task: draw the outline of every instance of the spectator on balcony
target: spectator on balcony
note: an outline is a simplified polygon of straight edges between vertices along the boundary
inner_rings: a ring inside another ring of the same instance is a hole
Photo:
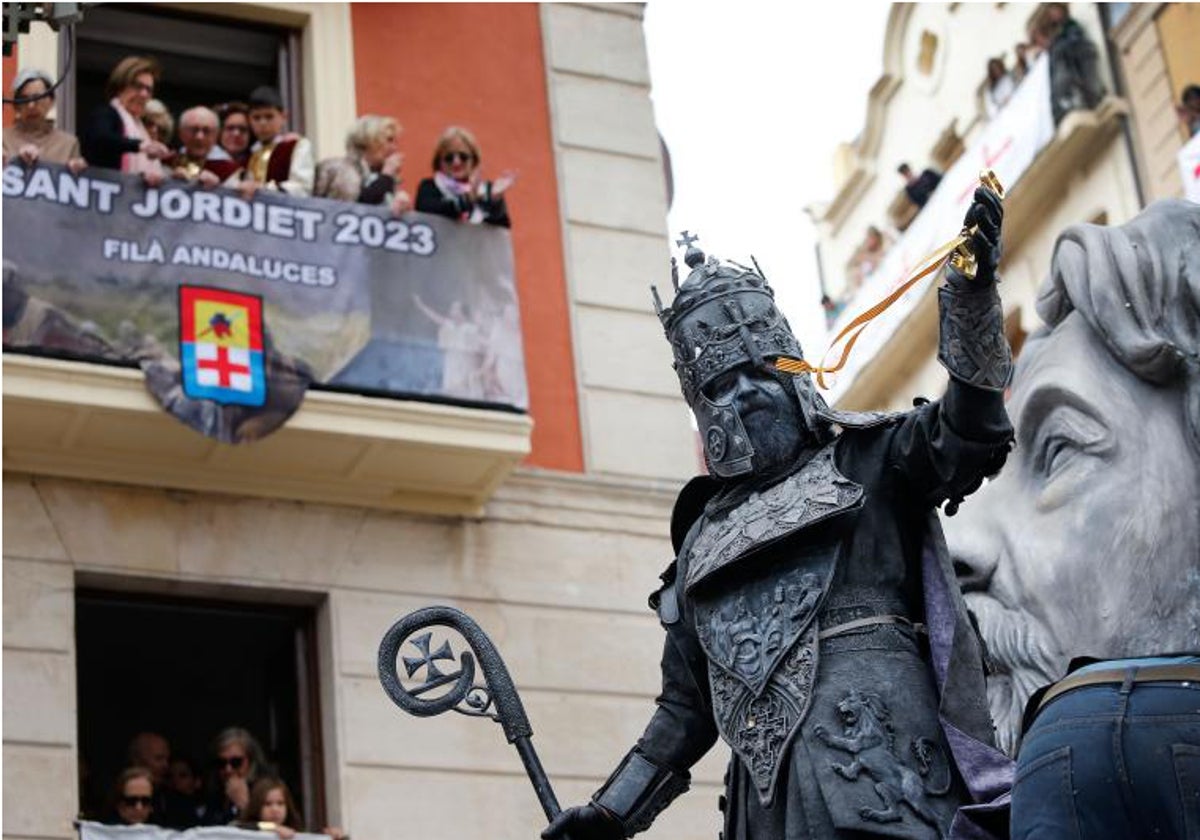
[[[240,727],[230,727],[219,733],[213,743],[214,768],[204,820],[206,825],[226,825],[241,818],[249,804],[250,789],[260,776],[270,774],[262,748],[252,734]]]
[[[993,58],[988,60],[987,69],[987,79],[984,96],[985,102],[985,111],[989,119],[993,119],[1007,103],[1015,91],[1016,84],[1012,75],[1007,71],[1004,62],[1001,58]]]
[[[931,168],[925,168],[919,176],[915,175],[907,162],[903,162],[897,167],[898,172],[906,181],[905,191],[911,201],[919,208],[923,208],[939,184],[942,176],[936,171]]]
[[[76,174],[87,166],[81,154],[79,142],[75,136],[55,128],[54,123],[48,116],[54,105],[53,82],[47,73],[37,69],[28,68],[19,72],[13,82],[12,91],[14,102],[14,124],[3,129],[3,157],[5,166],[14,157],[18,158],[27,166],[33,166],[40,160],[65,164]]]
[[[878,267],[892,244],[892,238],[873,225],[868,228],[863,240],[851,260],[851,269],[849,277],[848,291],[851,295],[859,289],[862,284]]]
[[[171,161],[173,177],[198,182],[202,187],[209,188],[221,185],[236,186],[242,168],[225,154],[220,158],[214,157],[214,151],[219,148],[216,144],[219,121],[216,112],[206,107],[198,106],[187,110],[181,115],[179,132],[183,147]]]
[[[171,148],[174,136],[175,120],[163,102],[157,99],[150,99],[145,106],[141,120],[150,138]]]
[[[1187,131],[1189,137],[1195,136],[1200,133],[1200,85],[1190,84],[1183,90],[1181,97],[1181,103],[1176,109],[1180,120]]]
[[[250,197],[258,189],[262,188],[284,192],[293,195],[307,196],[312,193],[315,165],[311,143],[306,138],[286,132],[287,114],[278,90],[262,85],[251,93],[249,99],[249,121],[255,141],[252,147],[242,187],[243,196]]]
[[[196,767],[187,757],[175,756],[170,761],[166,783],[166,819],[162,822],[167,827],[183,830],[202,824],[206,809],[203,796],[203,779],[196,771]]]
[[[243,167],[248,163],[250,155],[251,134],[248,105],[242,102],[233,102],[220,104],[215,109],[221,122],[219,144],[214,150],[214,156],[219,157],[223,154]]]
[[[1030,53],[1031,48],[1029,44],[1022,42],[1015,45],[1014,49],[1015,53],[1015,58],[1012,76],[1015,85],[1019,85],[1028,73],[1032,57]]]
[[[150,822],[154,812],[154,797],[153,772],[147,768],[135,766],[125,769],[117,778],[111,799],[110,823],[121,825],[137,825]]]
[[[256,782],[252,789],[245,819],[238,821],[235,825],[253,830],[273,831],[283,840],[289,840],[298,832],[303,831],[303,819],[287,784],[280,778],[266,777]],[[342,829],[335,827],[326,827],[320,832],[336,840],[342,840],[346,835]]]
[[[164,179],[160,160],[169,154],[169,147],[151,138],[141,121],[147,102],[152,98],[160,73],[158,63],[154,59],[138,56],[127,56],[115,66],[107,81],[106,92],[111,98],[108,103],[97,107],[89,116],[81,133],[82,156],[92,165],[142,175],[147,184],[156,185]]]
[[[1095,108],[1104,96],[1105,89],[1099,75],[1098,50],[1077,20],[1070,16],[1067,3],[1047,3],[1039,30],[1041,42],[1049,42],[1052,111],[1056,124],[1070,111]]]
[[[415,209],[470,223],[484,223],[507,227],[511,226],[504,195],[515,181],[515,174],[507,171],[494,181],[483,180],[480,173],[481,154],[474,136],[464,128],[453,126],[444,131],[435,149],[432,164],[434,176],[420,181]]]
[[[367,114],[356,121],[346,136],[346,156],[322,161],[317,166],[314,195],[328,198],[374,205],[387,204],[394,215],[400,215],[412,209],[412,199],[401,187],[400,174],[404,156],[397,150],[397,139],[401,128],[394,118]]]

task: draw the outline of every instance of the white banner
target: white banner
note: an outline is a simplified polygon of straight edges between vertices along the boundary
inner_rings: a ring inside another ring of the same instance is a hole
[[[1192,136],[1189,142],[1179,151],[1178,158],[1181,177],[1184,187],[1184,197],[1191,201],[1200,203],[1200,133]]]
[[[147,824],[137,825],[109,825],[88,821],[78,821],[80,840],[276,840],[277,836],[274,831],[252,831],[229,826],[202,827],[179,831]],[[329,840],[328,835],[297,832],[294,836],[295,840]]]
[[[938,189],[874,272],[866,280],[828,334],[831,340],[849,321],[899,287],[920,265],[919,261],[958,234],[982,170],[993,169],[1009,194],[1019,188],[1019,179],[1054,136],[1055,128],[1051,108],[1048,58],[1044,54],[1037,59],[1011,99],[943,177]],[[860,371],[873,359],[886,342],[896,333],[936,278],[917,283],[863,331],[845,367],[837,374],[827,398],[832,404],[844,393]],[[835,362],[840,350],[825,360],[827,364]]]

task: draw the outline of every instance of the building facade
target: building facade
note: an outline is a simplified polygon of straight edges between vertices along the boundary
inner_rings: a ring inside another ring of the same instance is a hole
[[[473,615],[497,643],[523,696],[543,761],[563,804],[583,799],[603,781],[644,727],[658,689],[661,631],[645,600],[671,556],[667,525],[674,494],[699,467],[692,431],[646,287],[667,273],[666,190],[638,4],[187,4],[121,6],[59,35],[36,23],[4,65],[6,91],[18,67],[36,66],[69,74],[58,100],[58,122],[69,128],[106,56],[141,50],[147,31],[215,79],[222,64],[197,34],[210,25],[264,47],[264,73],[277,74],[295,123],[313,140],[318,158],[340,155],[344,131],[359,113],[392,114],[400,120],[409,188],[423,175],[437,135],[449,123],[470,126],[482,144],[485,168],[520,171],[509,203],[530,401],[529,415],[315,390],[285,427],[260,443],[232,447],[200,437],[160,410],[134,370],[4,353],[4,837],[70,838],[79,809],[122,761],[123,743],[140,728],[163,731],[177,751],[204,763],[212,708],[226,713],[221,725],[250,724],[290,778],[314,827],[338,824],[357,837],[533,837],[545,822],[519,762],[497,726],[453,715],[415,720],[392,706],[376,679],[375,656],[383,632],[400,616],[424,604],[451,603]],[[693,791],[661,818],[648,837],[703,837],[715,834],[723,756],[716,751],[694,771]],[[258,704],[242,711],[220,697],[220,689]],[[121,13],[155,19],[122,30]]]
[[[1184,195],[1176,158],[1187,137],[1174,112],[1183,88],[1200,77],[1194,49],[1198,11],[1187,4],[1068,4],[1069,13],[1097,49],[1096,73],[1104,95],[1055,119],[1044,93],[1050,90],[1049,67],[1031,60],[1028,74],[1001,108],[988,104],[987,60],[998,57],[1011,72],[1019,44],[1027,43],[1052,4],[950,4],[895,4],[886,27],[883,74],[868,95],[866,122],[860,137],[840,149],[835,161],[838,191],[828,203],[808,209],[818,227],[826,290],[844,310],[831,324],[833,333],[896,288],[934,247],[956,234],[980,168],[1008,173],[1001,291],[1010,341],[1018,351],[1023,337],[1039,323],[1034,308],[1036,289],[1048,271],[1055,241],[1065,227],[1077,223],[1121,224],[1137,214],[1150,200]],[[945,389],[945,373],[936,361],[937,315],[934,284],[927,281],[911,289],[880,322],[869,326],[831,395],[844,408],[902,409],[917,395],[936,396]],[[904,161],[918,174],[928,167],[944,175],[936,191],[921,211],[907,196],[897,166]],[[874,225],[885,240],[880,257],[864,257],[865,232]]]

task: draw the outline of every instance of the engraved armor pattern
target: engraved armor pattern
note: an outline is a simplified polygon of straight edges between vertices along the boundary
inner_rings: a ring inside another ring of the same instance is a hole
[[[719,668],[709,668],[715,718],[721,735],[749,770],[761,802],[770,805],[783,759],[807,712],[811,699],[817,668],[817,647],[818,623],[814,620],[789,650],[783,661],[771,674],[765,690],[756,696],[741,682]]]
[[[1011,353],[1003,328],[1003,313],[1000,299],[994,288],[982,291],[957,291],[947,287],[939,288],[940,330],[938,359],[951,375],[963,382],[987,390],[1000,391],[1009,383],[1013,366]]]
[[[863,487],[842,475],[834,463],[835,441],[827,445],[795,474],[760,493],[756,493],[721,519],[705,522],[689,550],[686,590],[690,592],[699,582],[742,557],[748,551],[860,505],[863,498]]]

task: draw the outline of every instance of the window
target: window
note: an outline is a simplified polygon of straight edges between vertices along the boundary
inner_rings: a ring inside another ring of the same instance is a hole
[[[122,57],[133,54],[154,56],[162,63],[163,77],[157,95],[175,115],[196,104],[212,105],[233,100],[245,100],[250,91],[261,84],[278,87],[289,111],[292,128],[303,133],[303,112],[299,100],[299,37],[295,30],[192,14],[137,4],[89,5],[75,31],[73,88],[66,94],[67,112],[76,115],[76,128],[91,110],[108,99],[103,92],[109,73]]]
[[[311,827],[324,825],[323,765],[316,690],[315,607],[263,605],[256,589],[254,602],[224,602],[78,589],[76,601],[77,683],[80,766],[87,770],[81,781],[81,804],[88,816],[101,807],[115,777],[126,765],[127,742],[139,731],[155,731],[168,738],[173,756],[186,756],[205,776],[211,768],[209,748],[213,736],[228,726],[244,726],[259,740],[269,760],[294,793],[301,812]]]

